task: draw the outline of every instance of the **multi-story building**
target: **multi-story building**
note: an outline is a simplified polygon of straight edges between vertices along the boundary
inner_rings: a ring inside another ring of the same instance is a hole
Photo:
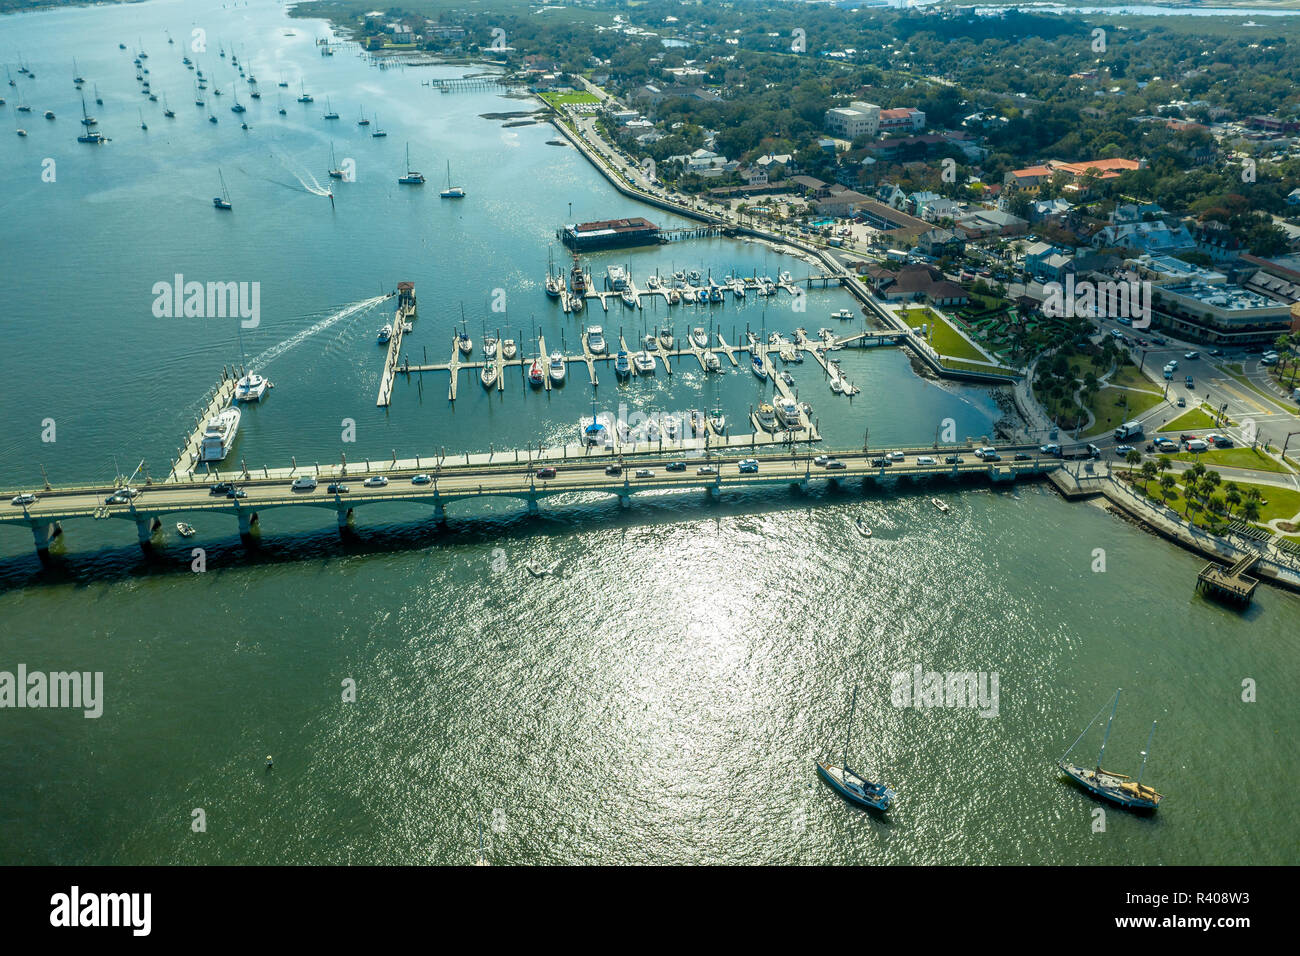
[[[850,106],[830,109],[824,114],[824,127],[827,132],[851,141],[860,137],[875,138],[880,130],[881,110],[879,106],[861,101],[852,101]]]
[[[1152,291],[1152,310],[1156,323],[1182,337],[1211,344],[1230,346],[1270,344],[1281,334],[1290,330],[1292,323],[1290,306],[1240,286],[1226,283],[1213,285],[1196,280],[1154,287]]]

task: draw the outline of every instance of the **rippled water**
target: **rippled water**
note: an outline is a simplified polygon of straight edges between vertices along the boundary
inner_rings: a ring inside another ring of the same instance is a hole
[[[28,863],[467,862],[481,817],[494,862],[946,862],[1177,863],[1294,862],[1297,831],[1289,785],[1296,761],[1297,599],[1265,588],[1244,615],[1201,600],[1191,589],[1200,562],[1090,506],[1064,504],[1044,486],[907,485],[876,491],[848,485],[706,499],[701,494],[638,496],[630,510],[581,496],[552,500],[532,519],[511,503],[450,508],[445,530],[416,506],[374,506],[358,514],[359,541],[340,541],[329,513],[268,512],[260,549],[247,555],[229,519],[205,518],[198,538],[142,558],[126,524],[70,522],[62,564],[42,572],[26,531],[0,527],[0,668],[104,671],[105,715],[94,721],[68,711],[0,710],[0,861]],[[0,18],[0,57],[20,50],[39,76],[32,107],[56,104],[58,132],[0,138],[5,183],[37,176],[41,156],[58,154],[58,183],[4,189],[7,314],[28,317],[2,355],[2,482],[79,479],[166,460],[220,366],[239,355],[234,327],[153,319],[149,287],[172,275],[262,278],[263,323],[244,342],[257,355],[406,276],[415,279],[422,313],[410,345],[442,360],[463,301],[477,340],[493,288],[507,288],[510,324],[575,341],[579,326],[544,299],[540,281],[554,227],[569,218],[638,213],[541,126],[507,130],[478,114],[527,106],[497,97],[432,95],[418,70],[376,72],[350,56],[316,57],[313,26],[263,3],[221,14],[223,41],[241,44],[265,91],[249,136],[223,115],[214,130],[180,93],[176,129],[133,133],[133,79],[115,44],[143,37],[160,90],[188,80],[160,30],[181,38],[218,8],[157,3]],[[400,384],[390,412],[373,408],[380,365],[373,313],[339,321],[278,355],[267,370],[279,387],[245,418],[238,450],[251,464],[425,452],[560,441],[591,408],[592,389],[579,377],[548,397],[516,386],[497,398],[466,382],[455,408],[445,402],[446,378]],[[945,416],[964,434],[985,434],[999,413],[989,394],[917,380],[900,353],[840,352],[861,396],[834,400],[810,366],[795,373],[831,444],[927,442]],[[1107,833],[1091,833],[1095,802],[1058,778],[1054,762],[1118,685],[1126,688],[1106,763],[1135,772],[1151,718],[1160,721],[1146,778],[1167,795],[1156,819],[1109,813]],[[672,376],[595,390],[600,405],[662,410],[723,405],[734,420],[763,394],[746,370],[709,381],[685,365]],[[893,707],[890,674],[922,668],[999,673],[999,715]],[[811,761],[840,749],[852,685],[861,688],[849,762],[895,786],[899,802],[887,821],[859,814],[818,784]],[[628,261],[635,275],[690,266],[764,273],[799,266],[752,245],[716,240],[592,258],[593,267]],[[112,106],[96,110],[116,141],[101,150],[71,149],[78,106],[67,67],[37,38],[54,32]],[[277,154],[324,166],[332,136],[341,155],[357,154],[360,182],[339,186],[336,211],[294,185]],[[750,301],[714,311],[719,326],[814,329],[847,298],[814,291],[807,316]],[[274,83],[282,70],[344,115],[336,132],[292,102],[289,121],[274,120]],[[431,185],[416,196],[391,183],[408,136]],[[437,201],[437,170],[448,153],[471,198],[453,208]],[[391,133],[381,148],[348,122],[363,101]],[[234,216],[217,218],[207,203],[220,165],[237,203]],[[633,333],[639,322],[614,312],[585,319]],[[356,418],[359,442],[343,450],[336,421]],[[207,548],[207,573],[190,572],[190,543]],[[1244,678],[1259,681],[1258,703],[1240,702]],[[39,440],[43,417],[59,423],[54,445]],[[208,833],[191,832],[193,809],[206,811]],[[953,506],[942,516],[928,502],[937,493]]]

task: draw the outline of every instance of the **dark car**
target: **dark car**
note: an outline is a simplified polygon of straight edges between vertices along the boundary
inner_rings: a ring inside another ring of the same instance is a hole
[[[605,474],[613,476],[618,476],[622,474],[622,467],[619,465],[610,465],[605,467]]]
[[[343,494],[349,491],[347,484],[335,483],[327,485],[327,493],[334,494]]]
[[[1023,452],[1019,452],[1014,455],[1014,461],[1024,461],[1031,460],[1031,456],[1028,454]]]
[[[686,462],[675,461],[669,463],[665,466],[665,470],[672,472],[682,472],[686,470]]]
[[[544,479],[555,477],[557,473],[556,468],[549,466],[539,468],[536,472],[536,477]]]
[[[836,470],[845,469],[846,467],[845,463],[836,459],[830,459],[824,466],[826,470]]]
[[[892,462],[889,459],[883,458],[875,458],[871,460],[871,465],[874,467],[888,467],[892,466]]]
[[[1001,461],[1002,459],[1001,455],[995,452],[985,452],[981,459],[987,462],[996,461]]]
[[[949,455],[944,458],[946,464],[959,464],[963,463],[963,458],[958,455]]]
[[[221,482],[216,484],[211,485],[209,489],[209,494],[212,496],[226,495],[230,491],[233,486],[227,482]]]
[[[243,488],[231,487],[226,493],[226,497],[229,499],[241,499],[247,497],[247,493]]]

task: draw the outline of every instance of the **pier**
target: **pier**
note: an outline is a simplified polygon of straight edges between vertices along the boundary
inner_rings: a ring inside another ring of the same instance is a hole
[[[397,373],[402,341],[406,323],[417,319],[416,301],[412,282],[398,282],[398,303],[388,344],[377,400],[377,407],[386,407],[390,405],[394,377]]]
[[[214,389],[202,412],[196,419],[194,428],[188,436],[183,446],[177,450],[177,457],[170,469],[172,476],[188,473],[199,464],[199,457],[202,440],[208,421],[224,408],[231,404],[239,376],[235,369],[228,372],[223,368],[221,380]]]
[[[1259,581],[1246,575],[1259,560],[1259,555],[1247,553],[1243,555],[1226,570],[1214,562],[1210,562],[1198,573],[1197,590],[1210,596],[1237,605],[1244,606],[1250,603]]]

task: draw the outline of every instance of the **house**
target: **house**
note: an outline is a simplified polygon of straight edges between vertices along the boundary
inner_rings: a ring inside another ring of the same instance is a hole
[[[790,177],[789,181],[799,189],[802,196],[812,199],[819,199],[829,195],[829,187],[827,183],[810,176],[799,175]]]
[[[872,201],[869,197],[851,189],[841,189],[837,193],[827,196],[816,201],[816,209],[821,214],[838,218],[854,216],[861,205]]]
[[[875,284],[876,295],[889,301],[912,301],[925,300],[936,306],[960,306],[969,303],[969,297],[962,287],[944,278],[941,270],[925,265],[905,265],[894,274],[883,269]]]
[[[1207,255],[1216,262],[1235,260],[1243,250],[1241,242],[1234,236],[1226,224],[1214,220],[1192,227],[1191,232],[1196,250]]]
[[[1287,193],[1286,201],[1288,204],[1293,206],[1300,205],[1300,186]]]
[[[768,171],[765,168],[753,166],[748,166],[739,170],[739,174],[745,184],[750,186],[761,185],[766,185],[769,181]]]
[[[1162,220],[1120,223],[1105,226],[1092,236],[1091,245],[1095,248],[1128,248],[1154,255],[1174,255],[1190,251],[1197,246],[1190,229],[1180,223],[1172,227]]]
[[[1035,274],[1040,272],[1043,262],[1050,256],[1059,251],[1053,244],[1043,241],[1039,241],[1031,244],[1024,250],[1023,263],[1025,271]]]
[[[968,238],[980,238],[990,236],[1005,236],[1022,235],[1027,231],[1028,222],[1009,213],[991,209],[979,209],[965,214],[957,219],[956,228]]]
[[[880,110],[878,114],[878,128],[881,133],[898,132],[918,132],[925,128],[926,114],[916,108],[901,108]]]
[[[1074,207],[1064,199],[1056,198],[1057,199],[1042,200],[1032,203],[1029,209],[1030,221],[1035,223],[1050,219],[1061,219]]]
[[[924,254],[936,258],[960,255],[964,250],[965,243],[961,236],[952,231],[935,227],[917,237],[916,248]]]

